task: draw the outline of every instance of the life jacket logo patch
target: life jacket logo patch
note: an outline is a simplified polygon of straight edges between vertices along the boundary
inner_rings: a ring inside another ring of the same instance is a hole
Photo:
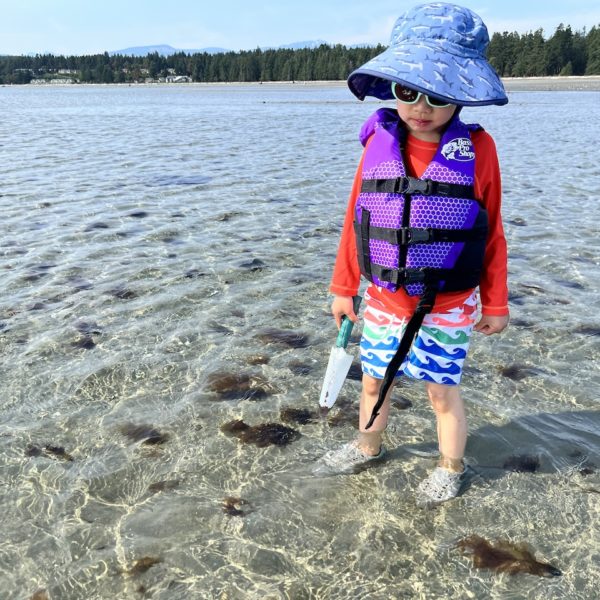
[[[441,154],[448,160],[454,160],[464,162],[474,160],[475,154],[470,139],[460,137],[462,138],[456,138],[444,144],[441,150]]]

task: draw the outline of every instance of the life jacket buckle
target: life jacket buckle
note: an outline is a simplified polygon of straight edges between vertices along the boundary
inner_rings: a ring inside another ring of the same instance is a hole
[[[418,243],[428,243],[431,239],[431,229],[404,227],[399,230],[400,234],[399,239],[399,245],[410,245]]]
[[[404,194],[413,195],[411,194],[431,195],[433,181],[429,179],[424,180],[413,177],[406,177],[401,179],[399,193]]]

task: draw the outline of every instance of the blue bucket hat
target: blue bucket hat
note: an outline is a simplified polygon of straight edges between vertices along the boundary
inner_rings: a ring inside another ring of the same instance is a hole
[[[396,82],[439,99],[461,106],[502,105],[508,102],[502,82],[487,60],[485,54],[489,41],[487,28],[479,16],[467,8],[447,3],[432,3],[414,7],[397,20],[392,31],[390,45],[387,50],[372,59],[349,75],[348,84],[351,91],[362,101],[367,96],[374,96],[383,100],[393,99],[390,82]]]

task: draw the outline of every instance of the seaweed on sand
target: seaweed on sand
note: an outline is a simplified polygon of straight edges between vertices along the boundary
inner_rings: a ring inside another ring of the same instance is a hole
[[[278,393],[278,390],[261,377],[251,375],[247,373],[234,372],[232,373],[221,371],[212,373],[207,378],[206,385],[207,390],[217,394],[221,400],[261,400],[274,393]]]
[[[540,466],[540,460],[538,456],[532,455],[513,455],[506,459],[503,464],[503,469],[510,471],[533,473],[539,470]]]
[[[514,543],[504,540],[498,540],[493,544],[478,535],[472,535],[460,540],[456,545],[464,555],[471,555],[475,568],[488,569],[513,575],[519,573],[526,573],[538,576],[553,577],[563,575],[559,569],[548,563],[538,561],[529,547],[524,543]]]
[[[280,412],[280,417],[282,421],[289,423],[297,423],[303,425],[311,423],[318,419],[318,415],[314,412],[307,409],[301,409],[290,407],[282,408]]]
[[[245,423],[241,420],[233,420],[221,426],[221,431],[226,434],[237,437],[242,443],[253,444],[259,447],[266,447],[270,445],[284,446],[297,439],[301,434],[297,431],[284,425],[277,423],[267,423],[251,426]]]
[[[309,346],[308,337],[306,334],[288,330],[284,330],[273,328],[266,328],[257,334],[255,337],[266,344],[276,344],[290,347],[291,348],[303,348]]]
[[[147,556],[142,558],[135,561],[131,569],[128,570],[127,573],[132,576],[139,575],[146,572],[153,566],[163,561],[161,558]]]
[[[168,434],[162,433],[151,425],[147,424],[139,424],[125,423],[119,427],[121,433],[133,441],[142,441],[143,444],[150,445],[157,445],[165,443],[169,438]]]
[[[225,514],[229,516],[244,516],[248,514],[248,511],[240,509],[239,507],[249,504],[247,500],[240,498],[230,496],[222,499],[222,509]]]

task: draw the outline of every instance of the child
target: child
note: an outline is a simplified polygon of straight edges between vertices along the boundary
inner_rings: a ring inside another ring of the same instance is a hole
[[[418,504],[440,503],[458,495],[466,471],[463,462],[467,433],[465,413],[459,389],[462,368],[473,329],[487,335],[501,332],[508,325],[507,252],[500,212],[500,175],[494,141],[480,126],[463,124],[458,117],[462,106],[501,105],[508,101],[498,76],[485,59],[488,31],[479,17],[464,7],[436,2],[411,9],[395,23],[389,48],[351,74],[347,85],[360,100],[369,95],[385,100],[396,98],[396,109],[380,108],[363,126],[360,137],[365,148],[353,184],[330,289],[335,296],[331,310],[339,328],[344,315],[357,322],[351,299],[358,291],[361,273],[371,282],[365,294],[366,305],[361,350],[363,376],[358,439],[324,455],[316,469],[317,473],[353,472],[357,466],[383,457],[382,434],[387,424],[391,387],[395,378],[403,374],[424,381],[436,416],[440,459],[434,471],[417,487]],[[481,294],[482,316],[477,322],[477,285]]]

